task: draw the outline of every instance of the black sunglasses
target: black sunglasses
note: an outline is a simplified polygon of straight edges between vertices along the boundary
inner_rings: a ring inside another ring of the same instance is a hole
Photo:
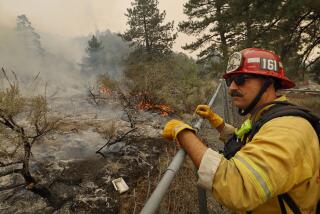
[[[242,74],[238,75],[234,75],[230,77],[227,79],[226,80],[226,84],[229,88],[233,81],[234,81],[236,85],[240,86],[244,85],[246,79],[253,78],[259,78],[258,76],[254,75],[245,74]]]

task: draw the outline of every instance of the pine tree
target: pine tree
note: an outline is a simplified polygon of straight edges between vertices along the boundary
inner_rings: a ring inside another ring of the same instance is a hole
[[[297,79],[304,79],[308,67],[313,64],[313,60],[309,60],[313,57],[316,61],[320,57],[319,52],[316,57],[312,56],[315,53],[316,47],[320,45],[320,36],[316,36],[320,34],[320,13],[318,12],[303,0],[287,1],[264,1],[263,4],[258,0],[253,1],[251,0],[250,3],[252,10],[251,14],[256,14],[253,16],[258,17],[251,27],[255,32],[252,37],[253,43],[256,47],[260,47],[272,50],[280,56],[287,70],[287,74],[292,78]]]
[[[29,20],[25,14],[17,16],[17,24],[16,29],[19,34],[21,38],[24,42],[26,46],[27,50],[28,49],[33,53],[37,55],[42,56],[44,55],[44,50],[41,44],[40,40],[40,36],[35,30],[32,26],[31,22]]]
[[[131,4],[132,8],[127,8],[127,14],[125,14],[128,18],[127,25],[129,25],[129,29],[125,33],[121,35],[123,39],[130,42],[140,50],[144,51],[151,55],[160,54],[164,54],[170,52],[173,44],[177,36],[173,31],[174,22],[163,23],[167,12],[164,11],[160,13],[157,0],[134,0]]]
[[[214,0],[210,1],[202,0],[189,0],[184,6],[184,13],[188,16],[188,20],[179,24],[180,30],[185,33],[196,36],[196,41],[190,44],[185,45],[184,48],[195,51],[200,51],[199,55],[200,59],[208,59],[212,61],[215,57],[215,61],[219,63],[225,64],[228,56],[234,51],[249,47],[258,47],[271,50],[280,55],[290,77],[295,78],[299,77],[304,78],[305,72],[314,62],[320,58],[320,54],[316,51],[320,44],[320,13],[313,4],[307,3],[303,0],[287,1],[283,0],[279,1],[275,0],[270,1],[256,0]]]
[[[232,42],[232,38],[231,25],[227,22],[231,20],[227,12],[229,8],[227,1],[219,0],[208,1],[206,0],[189,0],[184,6],[184,13],[188,16],[188,20],[183,22],[179,23],[179,30],[189,35],[192,35],[196,37],[196,41],[193,42],[182,47],[185,49],[195,51],[200,50],[199,56],[200,60],[204,60],[209,59],[213,57],[224,60],[224,59],[228,58],[229,47]]]
[[[102,46],[101,42],[99,42],[97,38],[94,34],[88,42],[88,45],[86,49],[87,56],[83,59],[83,61],[81,65],[81,71],[87,74],[95,74],[99,73],[101,74],[106,72],[105,66],[106,66],[105,60],[105,56],[102,50],[103,50],[103,46]]]

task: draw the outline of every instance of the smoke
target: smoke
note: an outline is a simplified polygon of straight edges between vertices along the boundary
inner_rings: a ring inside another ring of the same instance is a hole
[[[81,75],[78,63],[80,62],[85,47],[83,47],[74,40],[46,34],[36,33],[41,46],[40,49],[36,44],[35,40],[37,37],[36,35],[22,34],[15,28],[8,27],[0,23],[0,67],[3,67],[10,74],[12,70],[16,74],[20,85],[23,89],[24,94],[28,95],[33,94],[43,94],[46,85],[46,91],[49,96],[53,94],[57,96],[71,96],[75,94],[83,93],[86,91],[87,79]],[[3,74],[0,75],[0,87],[4,86]],[[37,50],[41,49],[41,53]]]

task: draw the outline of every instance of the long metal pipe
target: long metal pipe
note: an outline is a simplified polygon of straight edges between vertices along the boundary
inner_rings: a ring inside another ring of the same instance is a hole
[[[156,212],[164,196],[169,188],[170,185],[173,180],[174,177],[180,168],[181,167],[186,155],[186,152],[182,149],[180,149],[174,157],[156,188],[150,197],[141,211],[141,214],[151,214]],[[210,106],[212,106],[217,96],[222,84],[222,83],[221,79],[220,82],[214,94],[208,104]],[[201,117],[194,126],[198,131],[200,130],[203,120]]]

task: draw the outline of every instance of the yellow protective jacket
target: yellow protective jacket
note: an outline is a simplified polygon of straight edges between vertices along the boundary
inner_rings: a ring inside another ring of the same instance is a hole
[[[277,196],[287,192],[299,207],[302,213],[316,213],[316,205],[320,197],[320,152],[318,138],[314,129],[306,119],[294,116],[285,116],[283,117],[275,118],[264,124],[252,139],[232,158],[228,160],[218,153],[210,149],[206,151],[202,159],[198,172],[199,177],[198,184],[203,187],[212,191],[213,195],[216,199],[227,207],[240,213],[244,213],[250,211],[253,213],[281,213],[280,207],[278,201]],[[229,133],[234,131],[233,126],[227,125],[225,132]],[[267,106],[259,112],[256,116],[267,110],[271,106]],[[292,213],[289,207],[286,206],[287,213]],[[222,138],[226,137],[227,133],[222,133]],[[283,100],[286,98],[282,97],[276,100]]]

